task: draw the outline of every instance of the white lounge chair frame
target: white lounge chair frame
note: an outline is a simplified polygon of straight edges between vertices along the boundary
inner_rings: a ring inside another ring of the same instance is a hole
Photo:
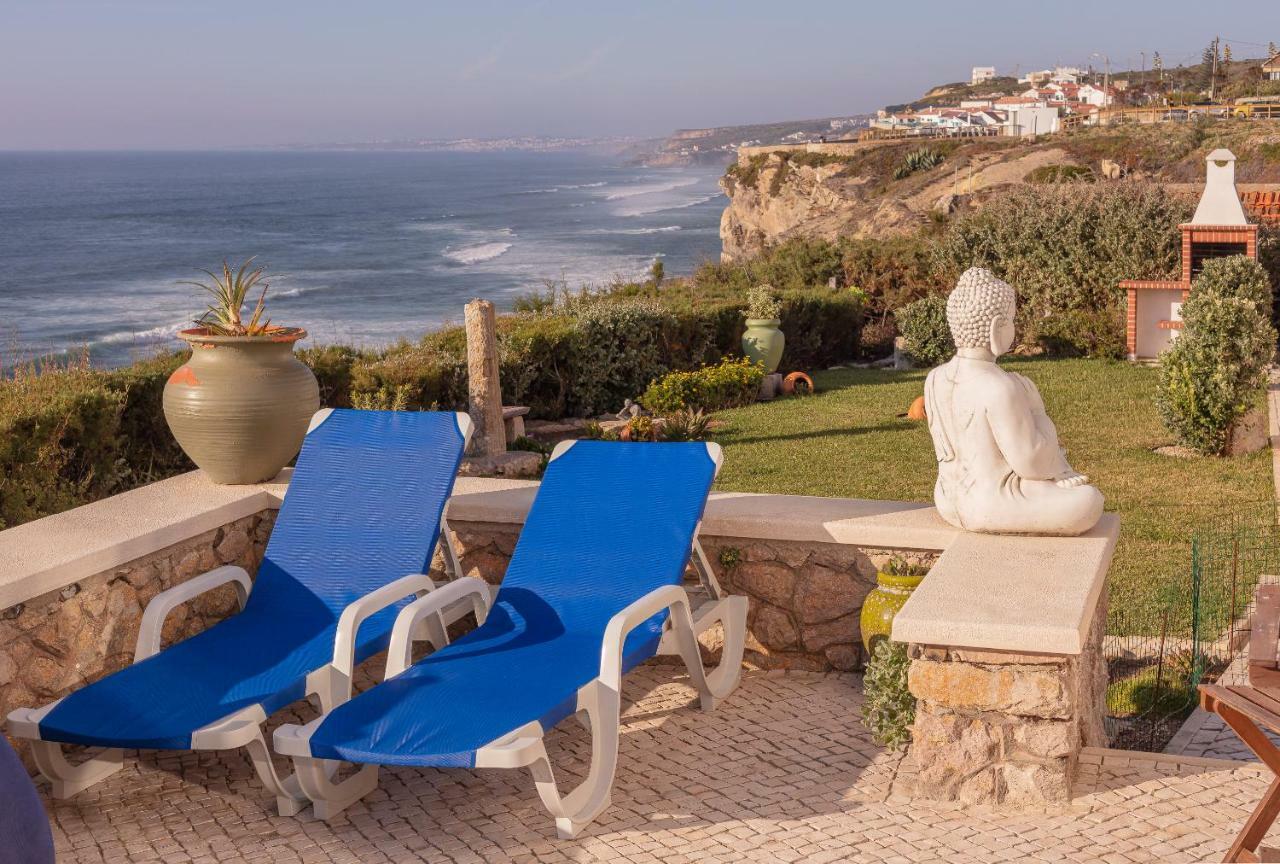
[[[321,712],[328,712],[350,698],[356,638],[361,622],[412,593],[424,598],[438,586],[427,574],[417,573],[406,575],[358,599],[344,609],[336,629],[333,660],[305,677],[305,698],[314,698]],[[252,704],[192,732],[190,751],[247,749],[259,778],[276,800],[280,815],[296,815],[309,803],[295,773],[281,777],[273,762],[262,727],[268,716],[262,706]],[[51,782],[53,798],[70,798],[123,768],[123,749],[107,748],[75,765],[67,760],[63,742],[42,740],[39,722],[60,703],[61,698],[38,708],[17,708],[7,716],[9,734],[29,742],[39,773]],[[227,584],[235,585],[241,611],[246,604],[253,584],[244,568],[228,565],[203,573],[156,595],[145,607],[134,652],[134,664],[161,651],[163,623],[174,609],[202,594]],[[461,573],[460,561],[448,523],[442,512],[439,537],[447,577],[457,580]],[[474,426],[467,413],[455,414],[467,448]],[[439,619],[451,623],[469,612],[468,608],[442,609]],[[313,416],[307,433],[320,426],[333,409],[322,409]],[[326,766],[330,774],[338,768],[337,763]]]
[[[561,793],[545,748],[546,727],[534,720],[476,750],[476,768],[530,768],[541,800],[555,819],[558,837],[572,838],[609,806],[618,753],[621,704],[622,653],[629,633],[664,608],[670,612],[657,653],[682,657],[705,711],[710,711],[737,686],[740,679],[748,603],[746,596],[723,594],[695,532],[692,553],[693,566],[711,599],[693,616],[687,591],[680,585],[662,586],[612,616],[602,639],[599,676],[577,691],[576,715],[592,735],[592,758],[587,777],[572,791]],[[489,584],[476,577],[463,577],[424,595],[401,610],[393,627],[384,678],[399,674],[410,665],[413,641],[428,640],[436,651],[448,644],[446,611],[469,599],[479,624],[485,619],[493,599]],[[348,779],[335,783],[332,761],[311,757],[309,739],[324,718],[320,717],[305,725],[283,725],[275,733],[276,752],[294,757],[295,775],[304,794],[313,802],[316,817],[328,820],[377,787],[378,765],[364,765]],[[709,673],[703,665],[697,636],[720,622],[724,639],[720,664]],[[722,460],[719,445],[707,444],[718,471]],[[552,461],[575,442],[565,441],[554,449]]]

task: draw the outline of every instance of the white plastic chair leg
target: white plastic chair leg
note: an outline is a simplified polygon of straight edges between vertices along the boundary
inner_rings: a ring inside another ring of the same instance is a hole
[[[245,745],[260,780],[269,793],[275,796],[279,813],[283,816],[295,816],[305,807],[307,800],[298,781],[296,773],[281,777],[271,757],[271,753],[260,727],[257,736]]]
[[[719,599],[699,619],[699,625],[705,629],[718,621],[724,629],[724,644],[721,650],[721,661],[710,673],[703,665],[703,657],[698,641],[698,629],[685,607],[673,607],[671,613],[671,625],[675,635],[677,650],[689,671],[689,675],[698,692],[704,710],[711,710],[736,687],[742,676],[742,652],[746,645],[746,597],[734,594]]]
[[[33,758],[38,769],[52,784],[52,797],[59,799],[69,798],[120,770],[123,764],[123,751],[119,749],[109,749],[96,756],[74,766],[66,758],[63,747],[60,743],[37,740],[31,740]]]
[[[592,737],[592,758],[587,777],[568,794],[561,794],[544,747],[530,766],[540,798],[555,819],[558,836],[563,839],[571,839],[610,805],[612,785],[617,763],[620,715],[620,694],[597,680],[591,684],[579,698],[579,709],[587,714]]]
[[[332,778],[336,772],[330,769],[338,764],[330,760],[294,756],[295,775],[298,779],[301,791],[313,804],[313,812],[317,818],[327,821],[378,787],[378,765],[364,765],[352,776],[335,784]]]

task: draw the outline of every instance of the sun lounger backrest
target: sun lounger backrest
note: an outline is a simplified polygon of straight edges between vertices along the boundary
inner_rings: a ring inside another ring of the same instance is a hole
[[[352,601],[385,584],[410,573],[425,572],[463,451],[464,437],[452,412],[357,411],[337,409],[307,434],[245,611],[267,604],[275,614],[338,615]]]
[[[551,462],[527,518],[499,592],[528,591],[549,607],[546,624],[599,637],[614,614],[657,587],[680,582],[717,466],[704,443],[635,443],[578,441]],[[521,610],[530,611],[529,603],[520,603]]]

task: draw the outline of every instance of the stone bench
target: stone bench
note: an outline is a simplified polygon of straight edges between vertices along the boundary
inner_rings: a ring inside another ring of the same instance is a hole
[[[525,422],[524,417],[529,414],[531,408],[524,406],[503,406],[502,411],[506,442],[509,445],[519,438],[525,437]]]

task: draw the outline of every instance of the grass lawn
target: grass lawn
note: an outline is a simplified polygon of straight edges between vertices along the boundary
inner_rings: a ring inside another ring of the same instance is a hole
[[[1087,360],[1002,360],[1002,367],[1026,375],[1038,385],[1074,468],[1089,475],[1105,494],[1107,510],[1121,515],[1121,537],[1111,571],[1111,632],[1158,633],[1161,611],[1170,599],[1188,596],[1191,534],[1223,512],[1273,498],[1269,451],[1234,459],[1179,459],[1153,453],[1154,448],[1174,442],[1161,423],[1153,399],[1157,370],[1125,363]],[[818,373],[816,396],[783,400],[718,413],[725,425],[713,436],[725,447],[726,457],[717,487],[726,490],[880,499],[931,501],[937,466],[926,425],[897,417],[923,389],[925,372],[852,369]],[[1171,628],[1184,629],[1189,618],[1185,602],[1172,611]]]

